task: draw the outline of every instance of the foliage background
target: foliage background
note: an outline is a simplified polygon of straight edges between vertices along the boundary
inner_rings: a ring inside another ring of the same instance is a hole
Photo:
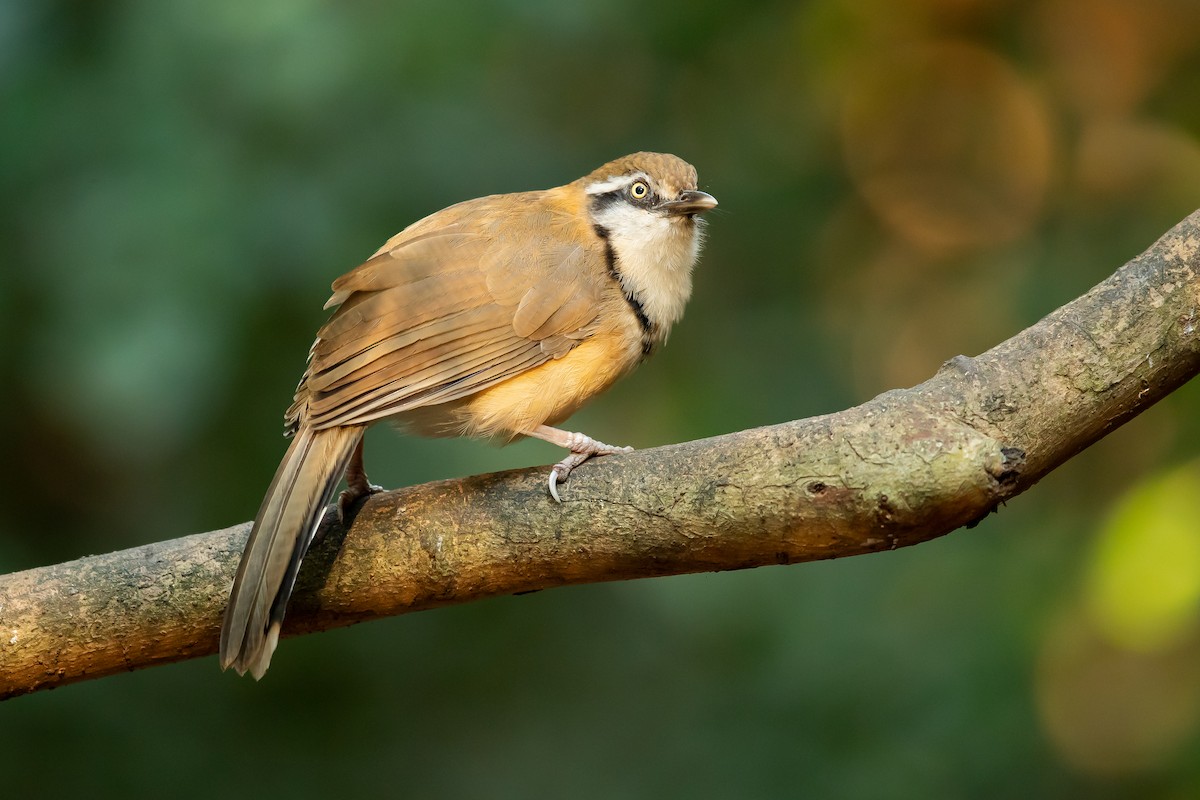
[[[699,166],[702,185],[720,198],[688,315],[657,359],[572,421],[601,439],[645,447],[837,410],[926,378],[949,356],[983,351],[1093,285],[1200,204],[1200,6],[1188,0],[816,0],[812,2],[321,2],[317,0],[26,2],[0,3],[0,373],[4,378],[0,570],[13,571],[229,525],[251,518],[284,446],[279,426],[332,280],[409,222],[462,198],[560,184],[632,149],[675,151]],[[911,550],[834,562],[560,590],[425,613],[285,642],[261,685],[217,671],[215,658],[133,673],[10,701],[0,708],[0,767],[9,796],[174,794],[185,797],[402,793],[414,797],[1182,797],[1200,794],[1200,394],[1189,385],[979,526]],[[380,428],[367,448],[371,477],[389,487],[555,460],[552,447],[402,439]]]

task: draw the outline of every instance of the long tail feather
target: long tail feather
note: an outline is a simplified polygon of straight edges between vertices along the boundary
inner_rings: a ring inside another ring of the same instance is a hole
[[[297,430],[268,490],[255,521],[235,578],[222,627],[219,653],[222,670],[232,666],[240,675],[248,671],[258,680],[268,668],[300,564],[352,454],[365,429],[359,426],[315,430],[303,425]]]

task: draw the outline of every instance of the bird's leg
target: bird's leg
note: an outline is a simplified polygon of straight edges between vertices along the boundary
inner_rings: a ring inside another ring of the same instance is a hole
[[[581,433],[565,431],[544,425],[540,425],[525,434],[570,450],[570,454],[553,467],[548,478],[548,488],[551,495],[557,502],[561,502],[557,489],[558,481],[566,481],[572,470],[593,456],[608,455],[631,452],[634,448],[608,445]]]
[[[352,454],[345,471],[345,477],[348,488],[340,493],[337,506],[340,521],[345,524],[348,518],[348,513],[355,503],[371,494],[383,491],[382,487],[372,484],[368,481],[363,462],[363,444],[365,436],[359,440]]]

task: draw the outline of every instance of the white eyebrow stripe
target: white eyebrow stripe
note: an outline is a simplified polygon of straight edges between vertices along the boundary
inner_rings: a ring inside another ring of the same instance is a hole
[[[605,181],[594,183],[586,187],[586,193],[590,195],[598,195],[621,189],[633,182],[637,180],[644,180],[648,182],[647,177],[641,173],[635,173],[637,174],[612,177]]]

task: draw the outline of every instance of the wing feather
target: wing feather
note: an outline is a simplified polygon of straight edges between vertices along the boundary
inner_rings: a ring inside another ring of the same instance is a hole
[[[364,264],[335,281],[329,305],[338,308],[319,333],[287,421],[293,425],[303,420],[317,428],[360,424],[423,407],[460,400],[568,352],[594,332],[605,284],[603,244],[580,225],[566,204],[539,192],[505,198],[492,197],[461,204],[411,226],[412,236],[400,234]],[[505,231],[542,231],[536,246]]]
[[[390,335],[374,343],[357,341],[352,346],[343,348],[328,357],[329,366],[308,378],[308,388],[313,391],[330,391],[344,384],[362,380],[370,375],[395,366],[396,361],[409,362],[417,358],[436,360],[452,354],[459,345],[459,339],[490,334],[501,335],[504,323],[486,310],[477,308],[451,314]]]
[[[475,393],[519,372],[545,362],[545,356],[515,343],[506,350],[482,350],[469,357],[457,359],[452,368],[436,372],[431,369],[413,376],[400,385],[394,382],[379,385],[367,395],[351,397],[334,405],[329,416],[314,411],[313,421],[319,428],[337,425],[358,425],[436,403],[448,402]]]
[[[362,379],[347,382],[331,391],[316,394],[309,403],[315,421],[328,413],[336,411],[343,412],[384,396],[392,397],[399,401],[423,391],[458,379],[469,374],[488,358],[505,355],[520,349],[532,349],[530,344],[497,338],[498,344],[479,345],[473,350],[468,350],[458,341],[453,352],[436,361],[422,360],[418,363],[380,359],[386,362],[380,370]]]

